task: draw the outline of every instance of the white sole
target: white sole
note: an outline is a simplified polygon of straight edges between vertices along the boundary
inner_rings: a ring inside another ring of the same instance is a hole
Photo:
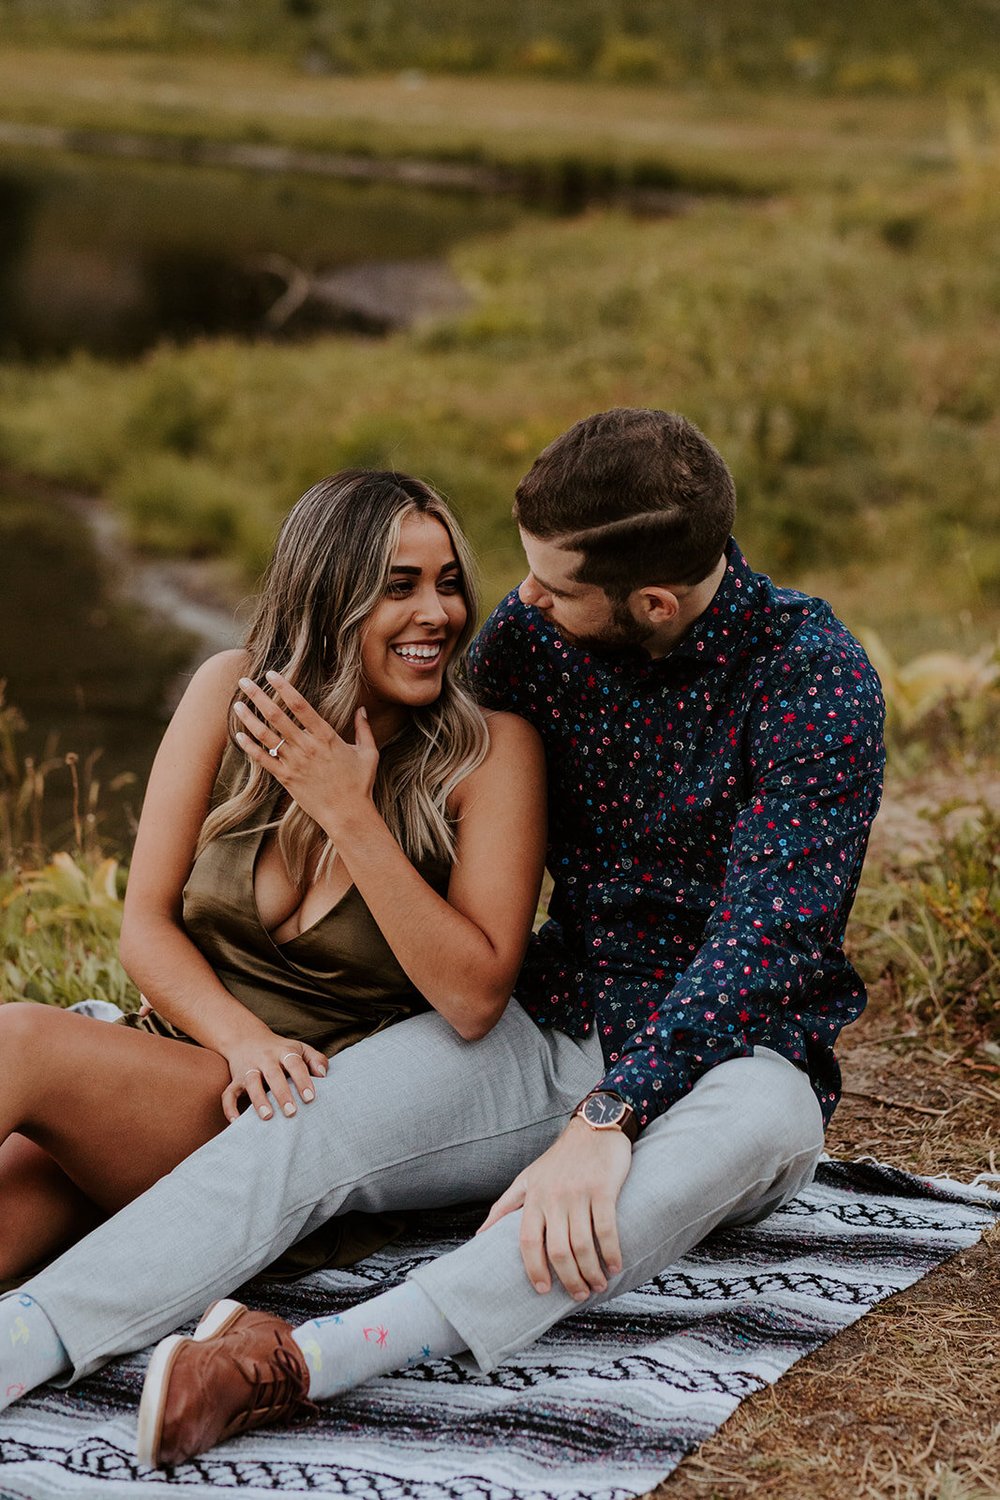
[[[162,1430],[163,1410],[172,1366],[181,1347],[190,1340],[185,1336],[174,1334],[162,1339],[152,1355],[145,1379],[138,1413],[136,1451],[140,1462],[151,1467],[159,1467],[159,1449]],[[229,1299],[221,1299],[210,1306],[202,1318],[193,1336],[193,1341],[204,1341],[224,1331],[244,1309],[244,1305]]]
[[[194,1341],[203,1341],[225,1331],[237,1317],[246,1310],[245,1305],[232,1299],[220,1299],[209,1306],[199,1323],[193,1335]]]

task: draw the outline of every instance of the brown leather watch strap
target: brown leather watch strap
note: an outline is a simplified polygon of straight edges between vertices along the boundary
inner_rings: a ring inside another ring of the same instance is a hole
[[[571,1118],[581,1117],[592,1130],[620,1129],[634,1145],[638,1135],[638,1122],[632,1106],[611,1090],[598,1089],[593,1091],[582,1099],[572,1113]],[[592,1099],[611,1100],[621,1107],[617,1116],[606,1121],[600,1121],[590,1118],[587,1111],[588,1104]]]

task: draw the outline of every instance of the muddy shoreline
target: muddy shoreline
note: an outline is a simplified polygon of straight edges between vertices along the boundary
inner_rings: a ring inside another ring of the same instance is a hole
[[[0,120],[0,145],[128,160],[234,169],[268,175],[302,175],[352,183],[373,183],[497,197],[516,197],[527,203],[545,204],[562,212],[579,211],[592,202],[610,202],[638,213],[667,216],[684,211],[693,194],[664,185],[630,183],[604,171],[589,172],[577,161],[541,166],[502,167],[485,163],[451,162],[431,159],[369,156],[358,153],[320,151],[268,143],[228,142],[196,136],[168,136],[137,132],[114,132]]]
[[[233,647],[242,640],[252,592],[241,587],[234,571],[219,563],[187,559],[166,559],[147,556],[129,542],[123,524],[111,506],[98,495],[25,473],[0,469],[0,489],[18,498],[64,506],[84,522],[108,571],[111,587],[118,596],[141,606],[149,614],[193,639],[190,668],[217,651]],[[181,687],[188,676],[186,671],[179,680]]]

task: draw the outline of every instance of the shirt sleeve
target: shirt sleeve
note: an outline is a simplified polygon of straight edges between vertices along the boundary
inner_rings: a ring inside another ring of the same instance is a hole
[[[646,1025],[632,1033],[599,1086],[617,1092],[633,1106],[641,1127],[666,1110],[712,1067],[768,1043],[804,1066],[811,1049],[829,1048],[841,1028],[864,1008],[864,987],[842,952],[843,931],[859,878],[869,832],[882,795],[884,706],[877,675],[854,642],[851,649],[830,648],[803,670],[792,651],[756,696],[748,746],[751,792],[734,828],[722,891],[711,912],[700,949]]]

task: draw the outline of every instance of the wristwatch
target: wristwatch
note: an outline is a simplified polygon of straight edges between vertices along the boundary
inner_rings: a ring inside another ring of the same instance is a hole
[[[585,1097],[574,1109],[571,1118],[581,1118],[594,1130],[620,1129],[633,1144],[638,1137],[638,1125],[633,1107],[612,1091],[597,1090]]]

